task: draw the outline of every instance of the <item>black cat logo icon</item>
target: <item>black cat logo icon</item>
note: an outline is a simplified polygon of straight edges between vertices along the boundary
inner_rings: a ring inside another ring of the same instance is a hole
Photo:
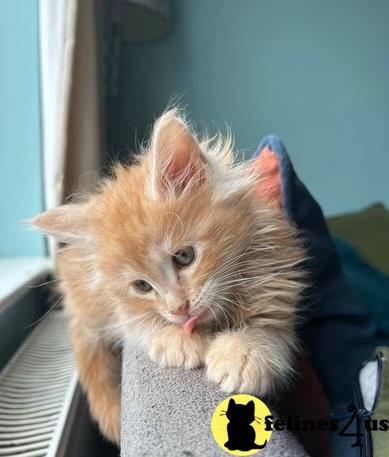
[[[257,453],[266,446],[271,436],[271,431],[265,430],[264,417],[271,414],[268,408],[262,401],[255,397],[243,394],[239,394],[227,398],[220,403],[214,412],[211,425],[212,433],[216,442],[227,452],[234,455],[251,455]]]
[[[224,445],[227,449],[232,450],[249,451],[255,449],[262,449],[267,445],[267,440],[262,444],[255,443],[256,436],[255,429],[250,424],[255,421],[259,422],[255,415],[255,405],[253,400],[251,400],[246,404],[237,404],[233,398],[231,398],[228,404],[228,408],[225,414],[230,422],[227,425],[228,440]]]

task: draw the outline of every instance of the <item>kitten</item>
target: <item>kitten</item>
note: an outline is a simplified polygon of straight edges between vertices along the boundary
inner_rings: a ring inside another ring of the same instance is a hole
[[[295,229],[286,220],[278,206],[258,198],[258,185],[262,180],[251,163],[234,164],[231,141],[198,141],[176,109],[162,115],[156,123],[149,143],[133,166],[116,165],[112,179],[103,181],[99,190],[81,202],[64,205],[37,216],[32,222],[33,226],[65,243],[57,258],[57,268],[70,320],[73,345],[81,383],[88,397],[91,411],[105,437],[116,442],[120,439],[120,342],[129,336],[143,346],[153,361],[163,366],[194,368],[205,365],[208,379],[219,384],[222,390],[266,395],[288,380],[292,372],[292,356],[297,344],[295,334],[296,307],[304,285],[304,276],[299,266],[304,258]]]

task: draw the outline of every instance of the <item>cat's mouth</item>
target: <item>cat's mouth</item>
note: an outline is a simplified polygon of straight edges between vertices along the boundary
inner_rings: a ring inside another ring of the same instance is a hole
[[[207,309],[197,315],[188,315],[186,321],[182,324],[184,331],[187,335],[191,335],[198,324],[202,324],[207,322],[209,319],[209,314]]]
[[[201,315],[196,315],[198,316],[190,316],[183,325],[184,332],[188,335],[191,335],[192,333],[195,328],[197,322]]]
[[[179,316],[174,316],[173,322],[182,327],[184,331],[187,335],[191,335],[195,329],[197,325],[201,324],[207,321],[207,310],[195,315],[187,314]],[[170,317],[169,320],[173,320]]]
[[[182,327],[184,331],[187,335],[191,335],[194,331],[197,326],[205,324],[209,321],[209,313],[207,308],[196,314],[189,314],[191,313],[186,314],[176,315],[170,313],[164,316],[168,321],[173,323]]]

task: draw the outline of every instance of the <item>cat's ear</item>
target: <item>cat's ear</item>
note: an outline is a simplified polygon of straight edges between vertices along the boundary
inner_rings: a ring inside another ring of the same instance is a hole
[[[153,195],[157,195],[172,194],[177,196],[190,189],[195,189],[202,185],[206,178],[207,161],[202,152],[198,142],[188,126],[178,115],[176,110],[172,110],[163,114],[157,121],[154,128],[151,140],[152,178],[151,186]]]
[[[279,208],[282,208],[282,190],[280,164],[277,154],[267,146],[265,146],[253,163],[254,167],[259,174],[259,180],[257,190],[258,197],[269,205],[273,205]]]
[[[66,204],[47,211],[27,221],[32,227],[48,235],[51,235],[60,241],[67,242],[90,239],[93,231],[93,222],[90,209],[86,203],[84,204]]]
[[[253,400],[251,400],[246,404],[246,408],[249,410],[250,414],[254,415],[255,409],[255,405]]]
[[[233,407],[236,405],[236,404],[233,398],[232,397],[229,401],[228,408]]]

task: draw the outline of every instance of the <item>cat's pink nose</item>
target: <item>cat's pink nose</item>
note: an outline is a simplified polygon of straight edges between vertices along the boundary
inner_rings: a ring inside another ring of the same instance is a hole
[[[186,300],[182,305],[173,312],[174,314],[181,315],[187,314],[189,310],[189,300]]]

